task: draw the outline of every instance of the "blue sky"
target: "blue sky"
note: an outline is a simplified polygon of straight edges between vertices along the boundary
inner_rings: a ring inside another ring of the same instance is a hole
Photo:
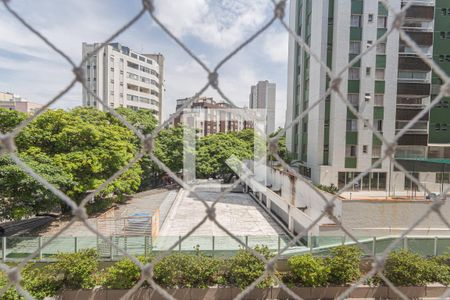
[[[273,13],[273,4],[271,0],[155,0],[156,14],[165,25],[211,68],[238,45],[270,19]],[[138,12],[141,6],[141,0],[10,0],[11,5],[17,12],[76,62],[81,60],[81,42],[101,42]],[[0,5],[0,91],[8,91],[18,94],[35,102],[44,103],[67,85],[73,77],[70,65],[24,27]],[[255,41],[230,60],[220,71],[220,86],[229,98],[238,105],[247,105],[250,86],[258,81],[267,79],[277,84],[277,125],[283,125],[286,105],[287,50],[288,34],[277,22]],[[146,15],[132,27],[115,40],[139,52],[146,53],[163,53],[166,59],[165,76],[166,93],[164,99],[166,116],[174,112],[176,99],[192,96],[206,83],[207,74]],[[81,105],[81,87],[78,85],[56,103],[56,107],[67,108]],[[220,96],[210,88],[202,95],[213,96],[220,101]]]

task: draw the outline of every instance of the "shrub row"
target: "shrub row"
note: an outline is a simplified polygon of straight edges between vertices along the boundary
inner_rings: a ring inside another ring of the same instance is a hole
[[[75,254],[57,254],[57,262],[40,266],[29,264],[22,271],[22,286],[38,299],[42,299],[47,296],[53,296],[63,289],[91,288],[98,286],[109,289],[128,289],[135,285],[140,279],[140,269],[130,260],[124,259],[105,269],[99,269],[98,259],[94,250],[85,250]],[[265,265],[260,259],[247,251],[241,250],[233,257],[229,259],[223,259],[207,257],[198,252],[194,255],[175,253],[164,258],[155,265],[153,275],[155,282],[164,287],[187,288],[204,288],[216,286],[233,286],[243,288],[249,285],[264,273]],[[341,246],[332,249],[327,257],[317,257],[310,254],[288,258],[289,272],[275,274],[290,286],[319,287],[333,285],[346,285],[356,282],[361,276],[361,260],[362,252],[356,247]],[[421,286],[432,283],[450,284],[450,255],[433,258],[425,258],[413,253],[403,250],[391,252],[387,259],[383,274],[397,286]],[[2,299],[22,299],[11,286]],[[266,247],[258,247],[254,249],[268,260],[272,255]],[[266,278],[259,283],[258,287],[266,287],[277,284],[273,278]],[[8,282],[4,274],[0,278],[0,288],[4,287]],[[369,284],[384,284],[379,278],[375,277]],[[151,261],[151,258],[138,257],[143,264]]]

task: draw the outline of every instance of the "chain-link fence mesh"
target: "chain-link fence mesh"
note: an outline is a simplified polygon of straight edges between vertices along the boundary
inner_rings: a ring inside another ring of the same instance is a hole
[[[137,14],[104,42],[77,64],[54,43],[41,34],[10,6],[10,0],[2,0],[5,8],[22,24],[68,62],[72,67],[74,78],[67,86],[35,114],[24,121],[10,132],[0,135],[0,154],[9,156],[21,169],[48,189],[71,208],[73,217],[58,233],[43,242],[39,249],[13,267],[0,262],[0,269],[8,275],[9,284],[0,291],[0,295],[13,285],[21,295],[28,299],[34,299],[21,285],[20,272],[26,264],[39,255],[39,251],[57,238],[76,221],[83,222],[86,227],[119,253],[133,261],[141,270],[142,277],[135,286],[128,291],[124,298],[131,296],[146,281],[166,299],[174,298],[153,280],[153,266],[177,247],[177,245],[195,232],[205,221],[210,220],[243,247],[250,251],[266,264],[264,274],[241,292],[235,299],[241,299],[255,288],[262,281],[269,276],[294,299],[301,299],[278,278],[275,271],[275,263],[285,251],[296,243],[326,215],[334,221],[344,233],[368,254],[373,252],[367,246],[359,242],[350,229],[346,228],[334,214],[334,204],[339,195],[352,187],[380,163],[384,160],[390,160],[395,167],[420,188],[432,195],[426,186],[408,172],[394,157],[394,149],[398,140],[417,122],[445,97],[450,97],[450,77],[432,59],[427,56],[402,28],[407,10],[414,2],[408,0],[400,11],[396,11],[387,0],[380,1],[394,17],[385,34],[358,55],[346,66],[340,70],[332,70],[285,21],[285,15],[287,0],[273,1],[273,16],[258,30],[219,62],[215,68],[211,69],[162,23],[155,14],[155,3],[151,0],[142,0],[142,7]],[[221,192],[218,198],[210,204],[197,193],[192,186],[182,180],[156,157],[153,151],[155,139],[159,132],[168,125],[187,108],[211,86],[233,107],[237,107],[219,87],[219,72],[223,65],[276,22],[280,22],[289,34],[321,67],[330,79],[330,88],[318,99],[313,99],[305,110],[274,137],[268,140],[268,151],[284,168],[309,185],[326,204],[324,211],[309,226],[299,233],[275,256],[268,260],[245,244],[216,220],[215,205],[251,174],[247,174],[235,182],[232,186]],[[141,142],[141,150],[129,163],[103,183],[78,204],[39,175],[20,159],[16,152],[15,139],[22,129],[73,88],[77,83],[81,84],[95,100],[100,103],[113,115],[137,135]],[[88,88],[83,69],[84,63],[119,35],[131,27],[146,14],[197,63],[204,69],[207,80],[203,88],[194,95],[168,119],[150,134],[145,135],[135,128]],[[146,154],[178,184],[202,201],[205,207],[205,215],[201,221],[166,251],[147,264],[143,264],[135,257],[114,243],[87,222],[86,204],[98,193],[120,176]],[[322,193],[278,155],[278,142],[288,129],[297,124],[331,94],[335,94],[357,118],[363,121],[366,126],[376,137],[382,141],[386,149],[382,157],[348,183],[330,200],[326,199]],[[386,40],[394,32],[398,32],[402,40],[417,56],[423,60],[443,82],[438,96],[396,134],[394,140],[388,140],[365,119],[344,95],[341,89],[342,76],[364,56],[374,49],[380,43]],[[422,221],[431,214],[435,214],[450,229],[450,224],[440,211],[449,189],[432,198],[433,204],[425,211],[393,242],[379,255],[373,257],[373,267],[356,283],[351,285],[338,299],[344,299],[358,286],[377,274],[401,299],[408,299],[397,287],[384,276],[382,272],[387,255]],[[450,288],[441,296],[442,300],[450,295]]]

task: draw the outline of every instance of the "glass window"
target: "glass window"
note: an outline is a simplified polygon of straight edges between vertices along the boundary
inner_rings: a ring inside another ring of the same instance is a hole
[[[376,69],[375,75],[375,79],[378,80],[379,80],[383,81],[385,78],[385,69]]]
[[[351,27],[353,27],[360,28],[361,26],[361,15],[352,15],[351,18]]]
[[[348,94],[348,99],[349,101],[354,107],[358,107],[359,105],[359,94]]]
[[[383,120],[374,120],[374,126],[375,130],[379,131],[377,132],[382,132],[383,130]]]
[[[346,131],[351,132],[356,132],[358,130],[357,121],[356,119],[351,119],[353,120],[347,120],[346,123]]]
[[[370,67],[366,67],[366,76],[370,76],[371,74],[371,68]]]
[[[368,17],[368,22],[371,22],[369,23],[373,22],[373,14],[369,14]]]
[[[381,156],[382,146],[380,145],[373,145],[372,150],[372,158],[380,158]]]
[[[368,152],[368,146],[367,145],[363,145],[363,153],[367,154]]]
[[[377,47],[376,53],[379,54],[386,54],[386,43],[378,43],[376,49]]]
[[[385,16],[378,16],[377,23],[377,27],[380,28],[387,28],[387,17]]]
[[[376,94],[374,98],[374,105],[377,106],[384,106],[384,95],[380,94]]]
[[[361,52],[361,42],[359,41],[351,41],[350,44],[350,54],[360,54]]]
[[[357,155],[356,149],[356,145],[346,145],[346,157],[356,157]]]
[[[450,173],[437,173],[436,176],[436,183],[439,183],[450,184]]]
[[[359,80],[360,78],[360,68],[349,68],[349,78],[347,79],[352,80]]]

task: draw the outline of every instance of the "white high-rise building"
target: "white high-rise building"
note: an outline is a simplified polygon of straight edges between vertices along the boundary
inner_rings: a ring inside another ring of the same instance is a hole
[[[161,123],[163,116],[164,72],[164,58],[162,54],[139,54],[127,47],[123,46],[118,43],[111,43],[102,48],[91,58],[85,63],[84,67],[87,83],[90,89],[107,105],[113,108],[126,107],[134,109],[147,109],[152,111],[156,119]],[[102,104],[97,101],[83,88],[83,105],[95,107],[98,109],[103,109]],[[82,48],[83,58],[101,45],[99,43],[89,44],[84,42]]]
[[[266,134],[274,133],[275,129],[275,111],[276,89],[276,84],[271,82],[267,81],[260,81],[255,85],[251,87],[251,91],[249,97],[249,108],[256,109],[266,109]]]
[[[331,93],[287,132],[287,147],[296,157],[300,166],[300,172],[311,178],[314,183],[343,187],[381,158],[386,148],[364,123],[369,122],[388,141],[393,141],[396,135],[435,98],[443,81],[431,69],[399,36],[395,29],[386,39],[380,42],[342,75],[340,90],[364,118],[360,119],[352,114],[336,93]],[[290,0],[290,26],[309,46],[324,64],[335,72],[342,70],[350,61],[372,45],[388,31],[396,16],[385,8],[381,2],[373,0]],[[450,98],[444,98],[403,135],[397,142],[395,157],[416,177],[434,191],[441,190],[444,184],[449,184],[449,164],[445,161],[450,156]],[[406,12],[402,28],[427,56],[434,59],[436,63],[450,75],[450,56],[448,51],[450,37],[449,30],[450,0],[422,0],[413,2]],[[294,120],[324,95],[331,84],[324,67],[290,36],[289,47],[287,125]],[[392,167],[390,160],[386,159],[355,185],[354,190],[414,190],[414,184],[401,172]],[[390,0],[389,5],[399,12],[408,0]]]

